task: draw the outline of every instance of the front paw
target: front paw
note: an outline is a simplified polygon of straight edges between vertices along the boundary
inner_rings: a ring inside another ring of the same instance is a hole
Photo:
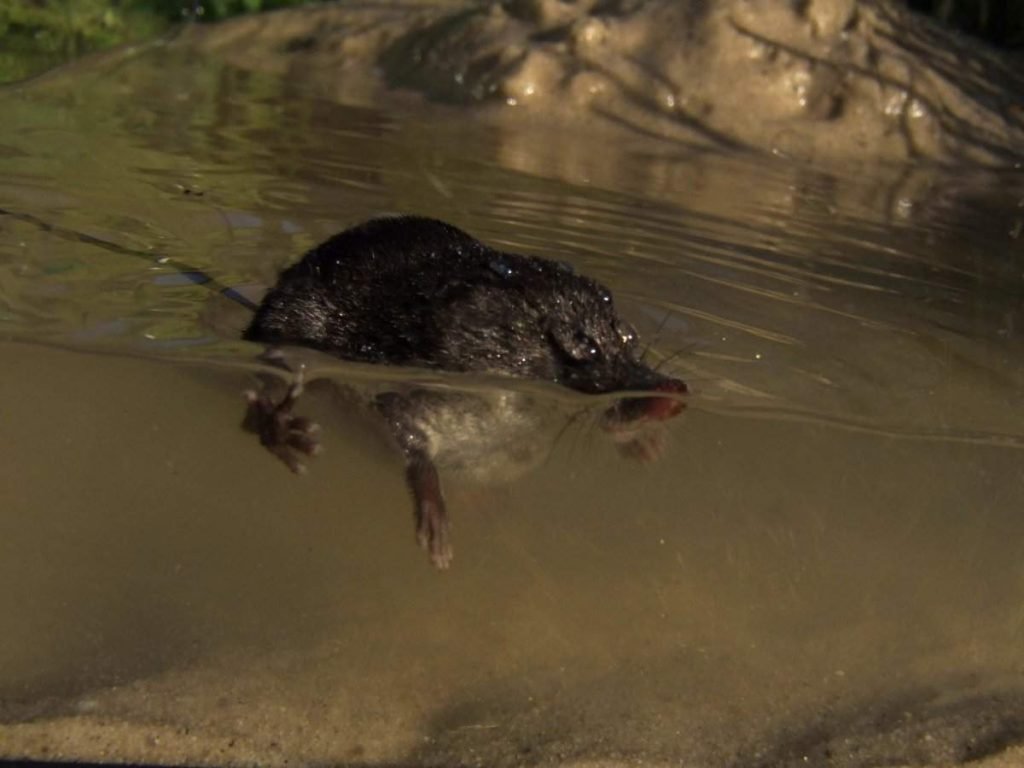
[[[653,428],[616,433],[613,439],[620,454],[626,458],[647,463],[659,460],[665,453],[667,441],[665,431]]]
[[[258,435],[261,444],[288,466],[295,473],[303,473],[307,469],[300,459],[300,456],[312,457],[320,452],[319,425],[304,417],[293,415],[292,410],[303,389],[303,375],[300,369],[281,402],[276,402],[266,390],[258,392],[253,390],[245,392],[248,406],[243,425],[245,429]]]

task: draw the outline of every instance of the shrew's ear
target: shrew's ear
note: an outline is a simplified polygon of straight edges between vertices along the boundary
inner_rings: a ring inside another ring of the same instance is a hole
[[[546,336],[559,357],[568,364],[582,364],[595,361],[600,358],[601,354],[600,346],[591,336],[581,329],[568,324],[551,321],[546,328]]]

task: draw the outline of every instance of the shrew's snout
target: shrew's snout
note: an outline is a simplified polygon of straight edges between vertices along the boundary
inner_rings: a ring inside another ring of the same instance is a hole
[[[650,369],[644,369],[642,386],[629,386],[628,389],[648,390],[654,393],[664,393],[644,396],[625,397],[616,402],[605,414],[606,424],[609,428],[631,424],[640,421],[663,421],[678,415],[685,407],[685,403],[680,397],[688,393],[688,386],[680,379],[665,376]]]
[[[675,397],[654,397],[634,398],[640,400],[644,418],[656,420],[665,420],[679,414],[685,407],[685,402]],[[655,387],[654,391],[677,395],[683,395],[689,393],[685,382],[679,379],[668,378],[663,382]]]

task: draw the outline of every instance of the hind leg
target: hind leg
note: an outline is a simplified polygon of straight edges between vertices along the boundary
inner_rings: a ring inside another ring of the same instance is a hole
[[[438,470],[430,455],[428,440],[412,418],[416,405],[410,398],[398,393],[390,392],[376,396],[375,404],[377,409],[385,419],[405,458],[406,464],[406,482],[412,496],[416,536],[419,545],[427,551],[433,565],[441,571],[450,567],[453,555],[449,532],[449,520]]]

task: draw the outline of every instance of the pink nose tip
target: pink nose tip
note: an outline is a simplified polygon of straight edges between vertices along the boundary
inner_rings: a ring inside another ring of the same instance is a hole
[[[674,398],[664,397],[652,397],[648,399],[645,410],[648,418],[659,420],[669,419],[680,413],[685,407],[684,403]],[[676,394],[688,394],[688,388],[682,380],[676,379],[669,379],[655,387],[655,391]]]

